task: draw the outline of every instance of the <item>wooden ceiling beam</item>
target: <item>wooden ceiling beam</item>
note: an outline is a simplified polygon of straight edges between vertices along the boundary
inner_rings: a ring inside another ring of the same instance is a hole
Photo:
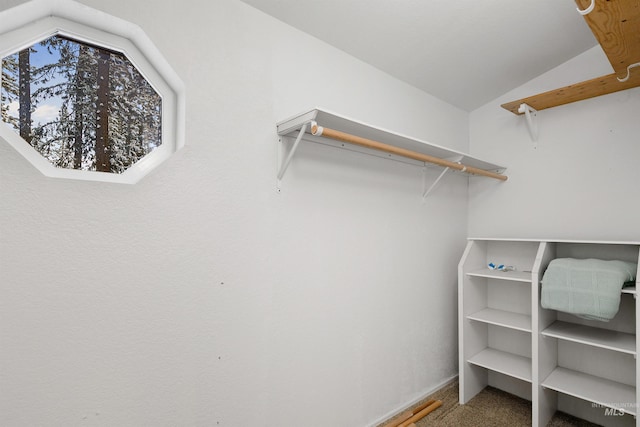
[[[640,61],[640,0],[618,0],[614,1],[600,0],[595,0],[595,6],[592,12],[583,16],[605,53],[615,72],[620,79],[624,79],[627,75],[627,67]],[[581,9],[588,8],[592,0],[575,0],[577,5]]]
[[[605,53],[613,68],[614,73],[525,98],[503,104],[502,107],[518,115],[523,114],[518,111],[520,104],[525,103],[536,110],[540,110],[604,95],[640,86],[640,67],[634,71],[628,67],[640,62],[640,0],[617,0],[613,1],[605,0],[575,0],[579,10],[588,10],[594,1],[592,10],[583,16]]]

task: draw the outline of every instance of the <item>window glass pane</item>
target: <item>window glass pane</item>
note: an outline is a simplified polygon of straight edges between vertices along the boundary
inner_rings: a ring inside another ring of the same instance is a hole
[[[3,121],[7,123],[29,144],[56,167],[115,173],[121,173],[162,144],[162,102],[160,96],[125,56],[113,51],[56,35],[12,55],[2,58],[1,116]]]

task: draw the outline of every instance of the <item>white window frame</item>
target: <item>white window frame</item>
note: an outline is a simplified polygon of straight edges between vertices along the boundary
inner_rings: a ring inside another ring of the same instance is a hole
[[[6,123],[0,121],[0,138],[5,140],[41,172],[50,177],[133,184],[137,182],[184,145],[185,102],[184,97],[185,91],[183,82],[145,33],[137,25],[71,0],[33,0],[27,3],[0,12],[0,58],[6,57],[55,35],[60,35],[85,43],[99,46],[124,54],[162,98],[162,144],[122,173],[99,172],[55,167],[22,138]]]

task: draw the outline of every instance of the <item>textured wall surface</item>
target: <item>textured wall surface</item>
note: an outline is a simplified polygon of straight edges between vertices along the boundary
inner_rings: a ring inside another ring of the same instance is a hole
[[[531,141],[524,117],[517,117],[498,106],[503,103],[611,73],[611,67],[599,45],[470,114],[470,143],[472,153],[480,154],[508,167],[509,181],[502,186],[488,186],[486,182],[472,181],[469,203],[469,235],[475,236],[618,240],[640,241],[640,229],[638,223],[640,171],[635,164],[640,155],[638,111],[640,107],[640,89],[636,88],[541,111],[537,114],[539,137],[536,144]]]
[[[186,147],[134,186],[45,178],[2,140],[0,146],[0,426],[90,425],[95,426],[366,426],[431,390],[457,373],[456,304],[456,266],[465,244],[467,217],[467,179],[454,174],[423,202],[423,172],[420,168],[324,146],[304,143],[284,178],[281,193],[276,192],[277,148],[275,122],[315,106],[465,152],[468,142],[468,115],[235,0],[205,1],[82,0],[87,5],[140,25],[183,79],[187,89]],[[0,10],[20,2],[0,0]]]

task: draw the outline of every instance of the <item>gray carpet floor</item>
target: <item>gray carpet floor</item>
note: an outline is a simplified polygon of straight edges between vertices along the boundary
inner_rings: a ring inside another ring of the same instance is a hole
[[[532,420],[530,402],[492,387],[487,387],[465,405],[458,405],[458,382],[456,381],[424,399],[423,401],[433,399],[442,401],[443,405],[416,423],[417,427],[437,426],[442,427],[519,427],[531,426]],[[557,412],[546,427],[596,427],[597,425],[571,416],[563,413]],[[379,426],[383,426],[391,420],[387,420]],[[414,406],[418,406],[421,402]]]

